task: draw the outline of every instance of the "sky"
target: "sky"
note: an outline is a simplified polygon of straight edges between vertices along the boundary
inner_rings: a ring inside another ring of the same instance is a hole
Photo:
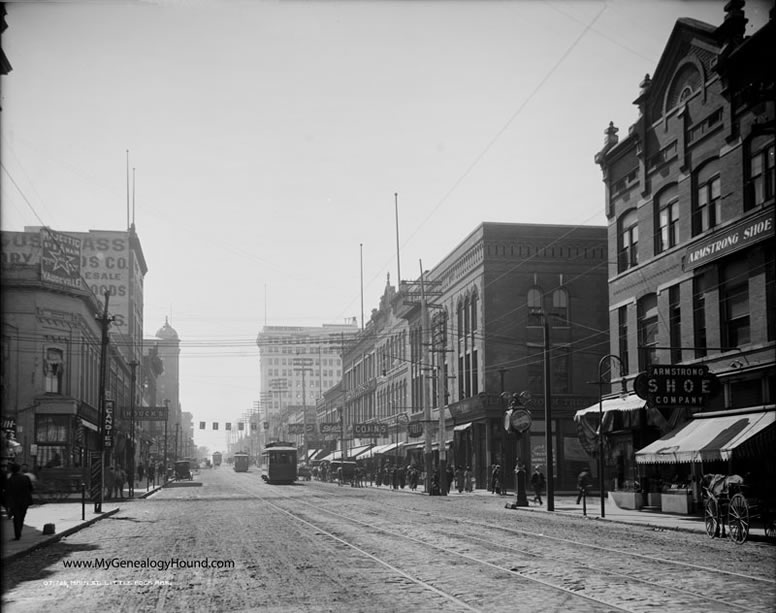
[[[623,136],[638,117],[634,101],[645,73],[652,74],[677,19],[686,16],[718,26],[724,18],[723,2],[653,0],[493,1],[32,0],[8,3],[2,46],[13,70],[1,79],[0,225],[4,231],[43,225],[63,231],[125,230],[132,215],[148,266],[144,299],[145,337],[153,337],[167,317],[181,338],[180,399],[197,421],[235,421],[260,398],[257,335],[264,325],[319,325],[361,318],[362,278],[365,319],[378,304],[388,276],[396,284],[396,201],[402,278],[414,279],[438,263],[483,221],[605,226],[603,176],[593,160],[611,120]],[[747,1],[748,34],[765,24],[772,3]],[[196,444],[225,450],[224,433],[195,430]]]

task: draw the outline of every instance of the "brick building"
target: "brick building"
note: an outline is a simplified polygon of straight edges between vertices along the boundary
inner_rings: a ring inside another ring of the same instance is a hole
[[[728,2],[723,24],[717,27],[689,19],[678,19],[652,77],[646,75],[635,103],[640,116],[624,138],[618,138],[618,129],[610,124],[603,149],[594,157],[604,174],[609,251],[609,303],[610,353],[620,357],[630,387],[634,377],[654,364],[706,365],[721,381],[721,392],[701,408],[703,413],[737,410],[742,414],[765,411],[765,430],[753,429],[750,444],[714,458],[721,460],[753,458],[762,451],[762,434],[774,441],[773,412],[776,389],[774,364],[776,296],[774,288],[774,68],[775,64],[773,10],[768,24],[746,39],[743,2]],[[604,425],[608,452],[606,482],[609,489],[659,488],[659,482],[677,481],[693,483],[692,474],[713,469],[724,472],[737,468],[726,462],[716,466],[708,453],[705,462],[683,459],[673,463],[666,454],[635,453],[662,435],[670,436],[698,410],[679,406],[656,408],[631,400],[608,402]],[[596,407],[577,417],[591,435],[598,428]],[[719,416],[720,431],[729,422]]]

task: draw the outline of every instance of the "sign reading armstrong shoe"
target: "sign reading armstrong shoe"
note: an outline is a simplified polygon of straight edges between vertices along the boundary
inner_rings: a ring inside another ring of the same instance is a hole
[[[647,401],[648,406],[657,408],[664,407],[687,406],[701,408],[707,404],[708,400],[717,394],[721,388],[716,375],[710,373],[707,366],[703,365],[684,366],[676,365],[651,365],[647,372],[639,374],[634,382],[634,390],[639,397]]]
[[[693,269],[708,262],[722,257],[765,239],[774,236],[774,226],[773,209],[748,218],[730,227],[714,233],[712,236],[689,247],[683,261],[683,269],[688,270]]]

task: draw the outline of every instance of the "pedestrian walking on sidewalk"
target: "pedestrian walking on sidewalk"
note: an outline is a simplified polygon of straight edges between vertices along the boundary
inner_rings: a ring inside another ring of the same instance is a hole
[[[575,504],[580,504],[582,497],[587,495],[587,491],[588,491],[592,484],[591,476],[587,469],[584,469],[579,473],[577,482],[578,496]]]
[[[155,485],[155,472],[153,463],[150,463],[148,467],[147,476],[147,483],[151,483],[151,484]]]
[[[464,473],[464,488],[466,492],[472,492],[473,490],[472,474],[469,466],[466,466]]]
[[[115,494],[114,498],[119,498],[124,499],[123,491],[126,480],[126,474],[122,467],[118,466],[115,472],[115,477],[114,484]]]
[[[105,469],[104,480],[104,484],[106,492],[105,496],[105,500],[110,500],[113,495],[115,484],[115,473],[112,465]]]
[[[142,462],[140,462],[137,467],[137,481],[142,484],[142,482],[145,472],[144,466]]]
[[[536,466],[534,472],[531,477],[531,484],[534,494],[533,502],[537,502],[540,505],[542,505],[541,493],[543,492],[546,485],[545,477],[541,471],[540,466]]]
[[[11,474],[6,483],[5,489],[5,493],[9,510],[13,517],[14,536],[15,540],[20,540],[27,510],[32,503],[32,496],[33,488],[31,480],[20,472],[20,466],[14,462],[11,466]]]

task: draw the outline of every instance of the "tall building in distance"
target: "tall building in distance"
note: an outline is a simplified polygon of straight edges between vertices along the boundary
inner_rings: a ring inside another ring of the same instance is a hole
[[[360,331],[355,321],[346,324],[325,324],[319,327],[297,326],[264,326],[256,339],[260,354],[260,386],[262,393],[261,409],[262,419],[269,423],[270,437],[280,436],[279,426],[283,420],[281,415],[293,407],[308,407],[313,410],[317,401],[330,388],[338,384],[342,377],[342,347]]]

